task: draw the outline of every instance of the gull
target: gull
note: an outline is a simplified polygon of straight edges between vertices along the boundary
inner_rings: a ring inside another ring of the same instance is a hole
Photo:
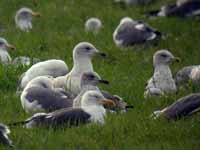
[[[102,27],[102,23],[100,19],[92,17],[93,18],[90,18],[86,21],[85,26],[85,31],[87,32],[91,32],[98,33],[99,31]]]
[[[87,91],[83,96],[83,98],[81,102],[81,108],[69,108],[57,110],[53,112],[49,113],[37,113],[35,114],[31,117],[24,121],[19,122],[11,123],[11,125],[22,125],[26,128],[40,127],[41,126],[52,128],[64,127],[68,127],[79,126],[80,124],[84,124],[93,123],[103,125],[105,124],[106,111],[103,105],[114,105],[116,104],[112,101],[107,99],[105,99],[101,93],[97,91]]]
[[[152,115],[153,118],[156,119],[160,117],[162,117],[170,121],[173,120],[177,120],[181,118],[190,116],[194,114],[199,111],[200,107],[200,94],[198,93],[193,93],[178,100],[171,105],[161,110],[154,111]]]
[[[151,16],[168,17],[172,16],[185,17],[192,17],[199,16],[200,14],[200,1],[198,0],[179,0],[175,3],[173,3],[166,6],[162,6],[161,9],[157,10],[149,11],[151,12],[147,13],[147,16]]]
[[[64,61],[56,59],[50,59],[45,61],[39,62],[30,67],[26,72],[21,75],[18,85],[18,91],[22,91],[31,80],[39,76],[43,76],[48,75],[54,77],[62,76],[67,74],[69,70],[67,65]]]
[[[184,67],[177,72],[176,76],[175,80],[176,78],[176,83],[179,88],[187,86],[192,84],[195,87],[199,85],[200,81],[200,65],[190,65],[192,66],[188,66]]]
[[[115,30],[113,34],[113,39],[117,47],[128,47],[136,45],[139,45],[151,42],[159,38],[160,38],[161,34],[160,32],[146,24],[140,21],[133,20],[133,19],[129,17],[125,17],[121,19],[120,23]]]
[[[151,78],[150,79],[147,84],[145,93],[144,94],[145,98],[149,97],[150,96],[163,96],[167,94],[173,94],[177,92],[177,90],[175,82],[172,75],[171,71],[169,67],[170,64],[175,61],[179,62],[180,60],[180,58],[176,57],[170,52],[167,50],[160,50],[156,52],[153,57],[154,71],[153,77]]]
[[[8,64],[12,62],[12,59],[7,51],[7,49],[10,49],[15,50],[16,48],[12,45],[7,42],[7,40],[4,40],[6,39],[0,37],[0,57],[1,63],[6,64]]]
[[[76,96],[80,91],[80,77],[83,72],[89,72],[89,71],[93,72],[93,66],[91,60],[94,56],[98,55],[104,57],[105,57],[105,54],[96,49],[93,45],[87,42],[79,42],[81,43],[77,44],[73,50],[73,60],[74,64],[72,69],[69,73],[67,66],[65,62],[61,60],[49,60],[42,62],[40,62],[34,65],[25,72],[20,78],[18,90],[23,90],[28,83],[29,82],[36,77],[41,76],[48,75],[53,77],[57,79],[54,80],[58,80],[54,86],[57,87],[63,88],[64,87],[68,89],[66,90],[72,90],[75,94]]]
[[[23,8],[19,9],[16,13],[15,17],[15,21],[17,28],[18,28],[23,31],[28,32],[32,29],[32,18],[35,17],[39,17],[41,16],[40,13],[32,11],[30,8]]]
[[[67,74],[64,76],[59,77],[55,78],[56,82],[54,82],[54,87],[60,88],[64,88],[67,91],[71,92],[75,95],[78,95],[81,91],[80,83],[81,77],[81,75],[85,72],[94,72],[93,68],[92,61],[91,61],[94,56],[99,56],[103,57],[107,56],[103,53],[101,52],[90,43],[86,42],[82,42],[78,44],[77,44],[73,50],[73,67],[71,71]]]

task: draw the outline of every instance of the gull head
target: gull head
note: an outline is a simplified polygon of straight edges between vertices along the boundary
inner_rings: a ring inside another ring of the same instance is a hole
[[[101,52],[97,49],[91,44],[87,42],[82,42],[78,44],[77,44],[74,49],[73,51],[73,55],[74,59],[89,58],[91,58],[97,55],[102,57],[106,57],[106,54],[102,52]]]
[[[20,8],[22,9],[18,10],[15,16],[15,20],[16,26],[22,30],[22,31],[26,31],[27,33],[31,28],[32,30],[32,18],[35,17],[40,17],[41,15],[40,13],[32,11],[31,9],[27,8]]]
[[[160,50],[158,51],[154,54],[153,59],[154,66],[164,65],[168,65],[173,62],[176,61],[174,62],[179,62],[180,60],[180,58],[176,57],[170,52],[167,50]]]
[[[101,79],[101,78],[97,73],[93,72],[84,72],[81,77],[81,86],[90,85],[96,86],[101,83],[104,84],[109,84],[109,81]]]
[[[105,99],[103,95],[98,91],[90,90],[92,91],[87,91],[83,96],[82,98],[81,105],[83,107],[98,106],[103,107],[103,105],[113,106],[117,105],[111,100],[107,99]]]
[[[5,39],[0,37],[0,49],[3,50],[7,51],[7,49],[15,50],[16,48],[12,45],[7,42],[7,40],[5,40]]]
[[[131,23],[135,24],[135,25],[139,23],[138,21],[131,19],[133,18],[127,17],[123,17],[120,21],[120,25],[127,23]]]

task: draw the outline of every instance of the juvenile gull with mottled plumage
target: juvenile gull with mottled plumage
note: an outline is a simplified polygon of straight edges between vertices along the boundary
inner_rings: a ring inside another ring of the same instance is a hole
[[[174,56],[172,53],[167,50],[160,50],[156,52],[153,57],[154,71],[153,77],[148,81],[144,95],[146,98],[150,96],[163,96],[167,94],[173,94],[177,92],[177,90],[175,82],[172,75],[171,71],[169,67],[170,63],[174,61],[180,61],[180,59]]]

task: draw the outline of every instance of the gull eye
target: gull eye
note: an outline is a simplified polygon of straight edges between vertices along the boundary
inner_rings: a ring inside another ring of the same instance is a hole
[[[25,16],[29,14],[27,11],[25,11],[20,14]]]
[[[86,50],[89,51],[92,49],[89,47],[85,47]]]
[[[89,77],[90,79],[94,79],[96,77],[94,75],[90,75]]]
[[[161,54],[161,57],[166,58],[168,56],[165,54]]]
[[[4,45],[4,42],[0,41],[0,46]]]

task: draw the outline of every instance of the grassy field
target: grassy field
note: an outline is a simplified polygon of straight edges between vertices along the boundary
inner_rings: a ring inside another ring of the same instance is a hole
[[[179,98],[192,92],[192,90],[182,91],[177,95],[166,99],[157,100],[153,99],[145,101],[143,95],[146,80],[150,78],[153,72],[152,60],[152,56],[154,52],[160,49],[169,49],[176,56],[182,58],[182,62],[171,66],[174,73],[183,67],[183,66],[200,63],[200,27],[200,22],[190,19],[185,20],[176,18],[161,18],[153,20],[149,20],[142,15],[147,11],[156,8],[167,2],[165,1],[148,6],[132,7],[123,9],[116,5],[113,5],[112,0],[41,0],[37,6],[33,5],[30,0],[0,0],[0,36],[5,38],[17,47],[17,51],[10,52],[12,58],[22,55],[33,57],[37,57],[43,60],[53,58],[64,59],[71,69],[72,65],[72,49],[79,41],[87,41],[92,43],[99,49],[112,57],[114,61],[97,59],[94,60],[94,66],[96,71],[100,74],[102,78],[108,79],[111,83],[108,87],[105,86],[101,88],[121,96],[129,103],[134,105],[134,109],[124,114],[109,114],[106,120],[106,126],[89,125],[89,127],[84,126],[62,130],[58,130],[54,131],[43,128],[37,129],[24,129],[20,127],[11,128],[12,132],[10,136],[14,142],[16,150],[58,150],[71,149],[84,150],[93,149],[101,150],[105,149],[126,150],[141,150],[145,149],[158,150],[178,150],[189,149],[198,150],[200,146],[200,120],[198,116],[170,123],[164,120],[153,120],[149,119],[149,115],[155,110],[167,106]],[[120,19],[125,16],[129,16],[138,19],[143,19],[151,25],[167,35],[167,39],[160,41],[158,45],[135,51],[134,48],[126,50],[121,50],[116,47],[112,40],[112,33],[118,24]],[[12,66],[6,66],[0,65],[0,122],[7,123],[22,120],[30,116],[24,112],[21,106],[20,99],[15,93],[19,75],[24,72],[28,68],[15,68]],[[32,32],[28,33],[23,33],[15,28],[14,19],[15,11],[24,6],[29,7],[42,13],[42,17],[34,20],[34,28]],[[93,16],[98,17],[103,21],[104,28],[97,36],[84,32],[84,23],[86,19]],[[0,145],[0,149],[10,149]]]

